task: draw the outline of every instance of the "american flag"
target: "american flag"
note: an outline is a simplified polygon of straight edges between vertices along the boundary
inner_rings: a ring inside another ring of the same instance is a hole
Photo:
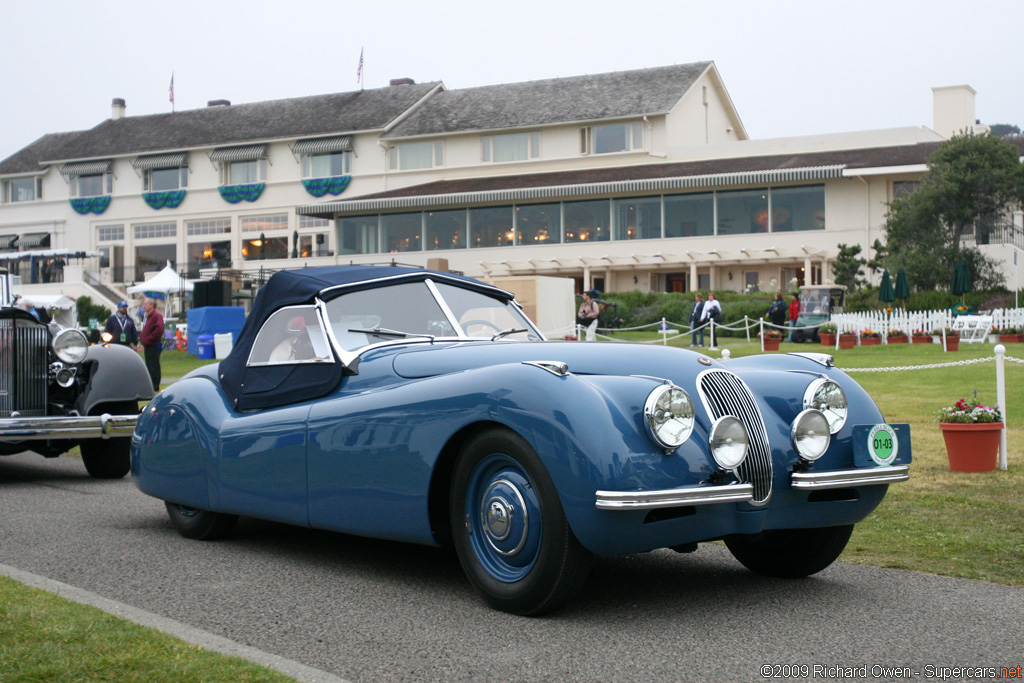
[[[360,56],[357,71],[357,83],[362,83],[362,75],[364,62],[363,53],[363,48],[361,48]]]
[[[174,99],[174,76],[172,71],[172,76],[170,81],[169,90],[169,100],[172,105],[172,109],[173,111]]]

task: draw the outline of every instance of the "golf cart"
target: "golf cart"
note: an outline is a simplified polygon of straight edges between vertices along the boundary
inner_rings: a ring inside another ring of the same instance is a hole
[[[800,312],[793,335],[793,342],[802,342],[809,338],[815,342],[819,342],[818,327],[829,321],[832,315],[836,313],[842,313],[845,302],[846,286],[838,285],[805,285],[800,288]]]

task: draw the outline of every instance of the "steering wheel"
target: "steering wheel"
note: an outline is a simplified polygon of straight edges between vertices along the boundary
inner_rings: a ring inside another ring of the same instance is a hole
[[[499,326],[489,321],[480,319],[472,320],[460,323],[461,327],[465,330],[472,325],[482,325],[493,329],[495,333],[501,332],[502,330]]]

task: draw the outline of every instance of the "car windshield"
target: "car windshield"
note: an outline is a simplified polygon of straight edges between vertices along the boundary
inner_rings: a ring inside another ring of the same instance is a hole
[[[831,309],[830,300],[830,292],[827,290],[808,290],[803,293],[801,304],[801,312],[811,315],[829,315]]]
[[[327,302],[327,313],[334,335],[342,349],[350,351],[369,345],[406,336],[459,337],[459,333],[435,298],[425,282],[415,282],[355,291],[343,294]],[[507,338],[518,339],[538,338],[524,316],[512,305],[479,292],[445,284],[438,284],[437,288],[466,336],[489,339],[503,332]],[[508,333],[507,330],[527,330],[523,332]]]

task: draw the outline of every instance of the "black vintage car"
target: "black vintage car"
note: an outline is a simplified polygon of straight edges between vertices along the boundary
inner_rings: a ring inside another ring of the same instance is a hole
[[[0,456],[31,450],[46,457],[56,457],[79,445],[84,465],[91,476],[99,478],[121,478],[130,470],[130,443],[138,413],[139,402],[153,398],[152,385],[143,361],[137,353],[127,347],[112,345],[89,345],[84,334],[75,327],[66,327],[56,320],[44,324],[31,313],[11,305],[3,305],[3,292],[11,292],[6,272],[0,273],[0,326]]]

